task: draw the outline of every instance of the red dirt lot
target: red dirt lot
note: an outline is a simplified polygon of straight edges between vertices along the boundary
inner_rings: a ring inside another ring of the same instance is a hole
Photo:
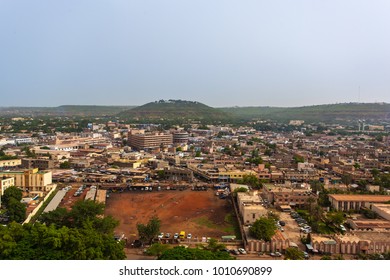
[[[219,238],[224,235],[234,235],[231,225],[224,221],[227,214],[232,213],[232,206],[228,199],[219,199],[213,191],[196,191],[186,190],[182,191],[174,190],[167,191],[159,191],[149,192],[145,191],[116,193],[111,193],[106,202],[105,215],[110,215],[119,220],[120,224],[115,231],[120,234],[124,233],[130,240],[136,239],[138,234],[137,227],[137,223],[141,223],[146,224],[153,215],[157,215],[161,221],[161,231],[165,233],[169,232],[172,235],[183,230],[186,234],[191,233],[194,239],[203,237],[210,237]]]

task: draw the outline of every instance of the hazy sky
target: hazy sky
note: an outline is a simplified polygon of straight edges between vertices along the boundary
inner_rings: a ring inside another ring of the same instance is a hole
[[[65,0],[61,1],[45,0],[0,0],[0,106],[55,106],[67,104],[126,105],[139,105],[160,99],[173,99],[196,100],[215,107],[230,106],[292,106],[348,102],[390,102],[390,0],[252,0],[221,1],[213,0],[166,0],[162,1],[140,0]]]

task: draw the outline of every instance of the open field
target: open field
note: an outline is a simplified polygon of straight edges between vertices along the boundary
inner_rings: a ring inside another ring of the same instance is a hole
[[[112,193],[106,202],[105,215],[110,215],[119,220],[121,224],[116,228],[117,233],[124,233],[130,241],[136,239],[137,233],[137,223],[141,223],[146,224],[153,215],[157,215],[161,221],[161,231],[165,233],[169,232],[172,235],[183,230],[187,233],[191,233],[194,239],[203,237],[210,237],[219,238],[224,235],[233,235],[234,231],[229,216],[232,212],[232,208],[230,200],[220,199],[211,190],[207,191],[193,191],[189,190],[179,191],[167,191],[162,191],[148,192],[142,191],[134,192]]]

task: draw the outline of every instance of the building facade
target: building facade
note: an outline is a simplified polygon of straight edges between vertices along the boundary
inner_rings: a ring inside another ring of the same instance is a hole
[[[156,133],[154,134],[130,134],[128,138],[129,144],[132,148],[139,150],[158,148],[162,146],[168,146],[173,144],[173,138],[172,134],[160,133]]]
[[[332,208],[338,211],[358,210],[362,207],[371,208],[371,205],[375,203],[385,203],[390,201],[390,195],[357,195],[351,194],[347,195],[343,194],[332,194],[328,196],[331,203]]]
[[[0,172],[0,177],[7,178],[14,178],[14,185],[22,189],[22,191],[27,192],[31,195],[36,195],[43,196],[53,188],[57,186],[52,183],[52,171],[38,171],[38,169],[29,169],[31,170],[19,171],[10,171]]]

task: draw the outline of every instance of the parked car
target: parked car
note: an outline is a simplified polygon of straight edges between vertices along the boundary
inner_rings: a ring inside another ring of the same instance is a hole
[[[239,248],[238,251],[242,254],[247,254],[246,250],[243,248]]]
[[[280,257],[283,255],[279,252],[272,252],[271,254],[270,252],[270,256],[276,257]]]
[[[187,235],[187,239],[191,239],[192,238],[192,234],[190,233],[188,234]]]
[[[166,238],[170,238],[171,234],[170,236],[170,233],[166,233],[165,236]]]
[[[230,253],[234,254],[235,255],[239,255],[240,254],[238,250],[237,249],[233,249],[229,251],[231,252]]]
[[[286,223],[283,221],[279,221],[279,223],[281,226],[285,226]]]
[[[160,239],[164,237],[164,233],[161,232],[157,237]]]
[[[178,239],[179,237],[179,233],[175,233],[173,237],[174,239]]]

